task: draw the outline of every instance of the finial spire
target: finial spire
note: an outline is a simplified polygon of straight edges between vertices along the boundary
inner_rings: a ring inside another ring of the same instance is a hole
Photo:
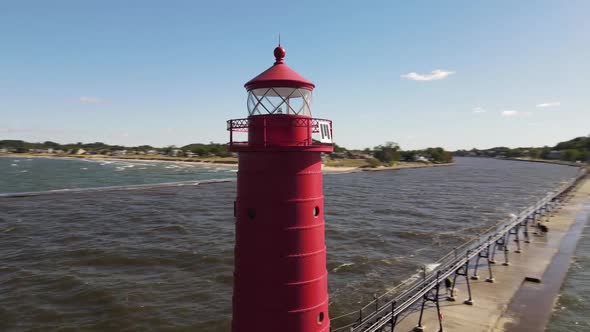
[[[279,32],[278,39],[278,46],[281,46],[281,36]]]
[[[279,36],[279,45],[274,49],[275,63],[274,62],[275,65],[284,63],[284,58],[286,54],[286,50],[280,45],[280,34]]]

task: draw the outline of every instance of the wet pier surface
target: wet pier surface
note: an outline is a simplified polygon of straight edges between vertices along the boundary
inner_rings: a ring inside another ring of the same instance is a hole
[[[473,298],[473,305],[464,305],[463,300],[467,299],[467,291],[464,277],[457,280],[458,291],[455,302],[447,301],[443,289],[440,298],[443,325],[444,331],[543,331],[552,311],[554,303],[568,268],[581,231],[590,218],[590,180],[586,179],[579,186],[567,202],[558,210],[543,219],[550,230],[546,236],[533,236],[531,243],[523,244],[521,253],[515,253],[516,246],[510,243],[510,265],[505,266],[501,257],[497,256],[498,264],[493,265],[495,283],[485,282],[487,270],[484,261],[480,265],[480,280],[470,280]],[[412,311],[400,318],[394,331],[412,331],[416,327],[420,311],[418,302]],[[431,305],[424,313],[423,322],[424,331],[439,331],[439,323],[435,308]],[[532,279],[540,279],[540,283],[524,280],[528,277]]]

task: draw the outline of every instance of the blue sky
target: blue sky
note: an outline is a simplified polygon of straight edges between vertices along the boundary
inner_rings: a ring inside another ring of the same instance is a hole
[[[590,1],[308,1],[281,2],[169,1],[0,1],[0,139],[50,140],[62,143],[100,141],[113,144],[166,146],[202,142],[226,142],[225,120],[247,116],[244,83],[273,64],[272,52],[280,32],[287,54],[286,63],[316,84],[312,109],[314,117],[333,119],[336,143],[351,148],[365,148],[395,140],[406,150],[438,145],[448,149],[552,145],[561,140],[590,134]]]

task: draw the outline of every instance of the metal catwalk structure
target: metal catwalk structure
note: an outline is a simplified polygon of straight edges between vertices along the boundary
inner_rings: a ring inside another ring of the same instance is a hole
[[[529,227],[538,227],[540,219],[548,213],[554,210],[567,199],[568,195],[586,174],[585,170],[581,169],[578,175],[519,214],[486,230],[477,238],[462,245],[446,255],[436,262],[437,266],[434,270],[428,273],[424,270],[423,278],[398,285],[393,289],[378,297],[357,311],[331,318],[331,331],[377,332],[394,331],[398,319],[416,305],[420,305],[420,315],[415,330],[422,331],[422,316],[428,302],[434,302],[439,319],[439,331],[443,331],[442,319],[439,303],[439,293],[442,283],[447,278],[453,278],[451,293],[447,300],[454,301],[454,286],[457,278],[465,278],[469,298],[463,302],[467,305],[473,305],[473,300],[469,279],[475,280],[479,279],[478,270],[480,260],[484,259],[487,266],[487,282],[494,283],[494,279],[492,267],[498,254],[503,254],[503,265],[509,265],[509,244],[512,240],[516,245],[515,253],[522,251],[521,242],[530,243]]]

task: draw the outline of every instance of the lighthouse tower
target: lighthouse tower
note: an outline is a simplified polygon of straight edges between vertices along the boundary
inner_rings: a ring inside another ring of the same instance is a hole
[[[311,96],[315,85],[287,66],[284,61],[286,51],[280,45],[274,49],[275,62],[271,67],[245,84],[247,95],[248,118],[229,120],[230,150],[238,153],[237,197],[234,206],[236,229],[232,332],[302,332],[329,331],[328,302],[323,191],[322,187],[321,152],[333,152],[332,129],[331,121],[311,117]],[[237,141],[238,133],[245,137],[247,131],[247,141]]]

